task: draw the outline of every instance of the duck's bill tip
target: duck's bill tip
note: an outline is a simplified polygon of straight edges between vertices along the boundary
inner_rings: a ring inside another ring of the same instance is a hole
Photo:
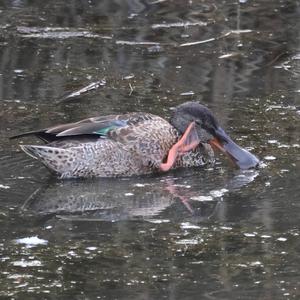
[[[244,170],[247,169],[254,168],[258,167],[260,162],[258,158],[247,150],[241,147],[232,141],[230,137],[220,128],[219,130],[218,128],[218,138],[211,141],[211,144],[215,146],[229,157],[234,163],[237,167]]]
[[[247,150],[241,147],[234,143],[232,144],[229,143],[223,146],[225,150],[228,155],[232,160],[239,168],[244,170],[246,169],[255,168],[259,166],[259,159],[253,154]]]

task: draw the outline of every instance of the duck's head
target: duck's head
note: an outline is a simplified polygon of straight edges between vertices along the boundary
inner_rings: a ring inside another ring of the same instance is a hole
[[[195,121],[195,132],[200,143],[208,143],[225,153],[240,169],[247,169],[255,167],[259,164],[258,158],[232,141],[232,139],[227,135],[209,109],[197,102],[186,102],[176,107],[173,112],[170,122],[179,132],[183,134],[191,123]]]

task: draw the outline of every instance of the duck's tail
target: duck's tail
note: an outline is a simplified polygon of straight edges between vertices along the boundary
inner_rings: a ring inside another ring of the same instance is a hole
[[[54,172],[63,176],[65,174],[73,169],[74,169],[74,163],[75,161],[73,157],[71,152],[66,149],[46,146],[40,145],[20,145],[21,149],[28,155],[35,159],[40,161],[49,169]]]

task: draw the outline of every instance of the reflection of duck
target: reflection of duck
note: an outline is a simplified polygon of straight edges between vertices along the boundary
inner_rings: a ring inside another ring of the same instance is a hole
[[[179,220],[192,220],[196,222],[207,219],[217,212],[219,205],[226,205],[226,201],[219,201],[228,192],[238,191],[244,186],[253,181],[258,174],[254,169],[245,171],[239,171],[233,178],[231,172],[216,176],[216,172],[210,172],[200,179],[196,176],[186,176],[182,178],[166,177],[149,177],[118,179],[103,179],[60,181],[51,179],[36,191],[27,199],[22,208],[23,213],[42,215],[57,215],[61,218],[68,218],[86,220],[120,220],[142,218],[149,219],[153,218]]]
[[[62,177],[85,177],[98,176],[105,177],[137,175],[151,173],[157,171],[167,171],[171,168],[193,166],[199,166],[213,160],[212,144],[230,156],[241,169],[257,166],[258,159],[252,154],[236,145],[226,134],[210,111],[204,106],[196,102],[188,102],[176,107],[169,122],[158,116],[147,113],[130,113],[122,115],[113,115],[90,118],[74,123],[60,125],[19,135],[17,137],[33,134],[45,141],[47,145],[25,145],[21,147],[27,154],[39,160],[51,170],[55,171]]]
[[[113,220],[128,219],[136,217],[149,217],[156,216],[174,203],[174,197],[164,189],[164,184],[157,179],[153,178],[150,181],[146,176],[145,180],[139,180],[138,185],[134,179],[130,180],[126,180],[118,179],[116,184],[115,180],[105,179],[98,179],[86,181],[52,181],[36,191],[27,199],[23,206],[23,211],[43,215],[49,215],[54,214],[62,216],[73,215],[85,216],[89,219],[94,218],[108,220]]]

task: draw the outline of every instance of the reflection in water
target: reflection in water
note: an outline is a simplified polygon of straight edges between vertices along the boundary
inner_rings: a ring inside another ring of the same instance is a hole
[[[135,78],[129,81],[137,94],[147,95],[160,86],[166,91],[170,91],[169,101],[173,101],[174,95],[189,91],[208,102],[213,102],[220,111],[223,104],[238,95],[249,96],[271,92],[275,85],[280,89],[292,85],[288,79],[278,78],[273,71],[273,62],[278,63],[284,54],[289,52],[293,53],[296,46],[297,31],[288,31],[289,26],[282,26],[290,20],[289,16],[297,8],[292,0],[283,8],[274,4],[274,11],[279,9],[286,13],[286,18],[274,18],[265,14],[263,5],[246,5],[211,3],[184,5],[180,3],[181,17],[171,10],[174,4],[154,5],[150,3],[146,6],[138,1],[127,1],[103,1],[87,5],[82,2],[71,5],[55,0],[56,4],[49,4],[45,7],[38,4],[31,8],[35,11],[40,11],[45,19],[41,22],[38,17],[40,14],[31,15],[32,20],[27,20],[21,11],[6,13],[17,26],[5,28],[5,42],[0,51],[3,72],[1,80],[7,84],[0,86],[0,93],[3,99],[20,99],[25,102],[31,101],[43,105],[45,100],[49,101],[47,105],[54,107],[51,103],[54,99],[59,99],[67,92],[107,76],[107,89],[121,88],[122,97],[129,93],[128,81],[121,81],[127,74],[134,74]],[[120,105],[126,109],[131,108],[133,99],[124,104],[117,96],[111,97],[106,93],[101,93],[101,97],[110,98],[111,105],[107,106],[106,101],[97,104],[98,94],[91,97],[93,107],[85,107],[87,114],[96,111]],[[147,51],[147,45],[138,45],[144,42],[158,43],[165,51]],[[211,39],[217,40],[191,47],[176,47],[180,44]],[[291,34],[289,44],[280,43],[280,37]],[[148,99],[150,102],[140,104],[158,108],[155,99]],[[268,79],[262,87],[259,83],[263,75]],[[274,33],[277,37],[267,35],[275,27],[279,29]],[[187,21],[179,27],[171,26],[183,20]],[[143,12],[149,9],[151,13],[146,19]],[[130,41],[134,44],[117,43],[125,39]],[[110,39],[101,39],[101,36],[114,37]],[[224,57],[227,53],[235,53],[235,55]],[[217,39],[218,35],[223,37],[225,32],[225,38]],[[165,12],[158,18],[165,9],[171,13]],[[73,108],[72,115],[77,114]],[[114,6],[120,9],[111,10]],[[30,24],[41,24],[39,27]],[[5,17],[1,20],[5,25]],[[66,111],[68,116],[69,107]]]
[[[104,219],[111,220],[131,218],[137,216],[148,216],[157,215],[167,207],[171,205],[173,201],[172,197],[168,197],[164,196],[163,185],[155,186],[153,184],[133,184],[126,180],[120,180],[110,181],[100,180],[98,181],[74,181],[56,182],[45,186],[45,189],[40,189],[34,192],[26,202],[23,209],[40,214],[49,214],[53,213],[58,214],[93,212],[93,216],[100,210],[99,220]]]
[[[229,192],[238,190],[252,181],[258,176],[258,171],[240,171],[239,174],[225,182],[222,188],[210,190],[204,187],[202,191],[197,190],[193,190],[189,184],[177,184],[172,177],[164,179],[155,178],[151,180],[145,178],[144,180],[128,179],[123,180],[117,179],[110,180],[100,179],[89,181],[84,180],[70,181],[56,181],[49,184],[46,184],[44,188],[39,188],[27,199],[22,207],[23,212],[39,214],[52,214],[67,215],[77,213],[84,214],[85,221],[88,218],[111,221],[130,219],[137,217],[149,218],[158,217],[167,209],[174,210],[175,203],[179,201],[187,210],[195,222],[211,217],[214,212],[219,201],[222,201],[223,195]]]

